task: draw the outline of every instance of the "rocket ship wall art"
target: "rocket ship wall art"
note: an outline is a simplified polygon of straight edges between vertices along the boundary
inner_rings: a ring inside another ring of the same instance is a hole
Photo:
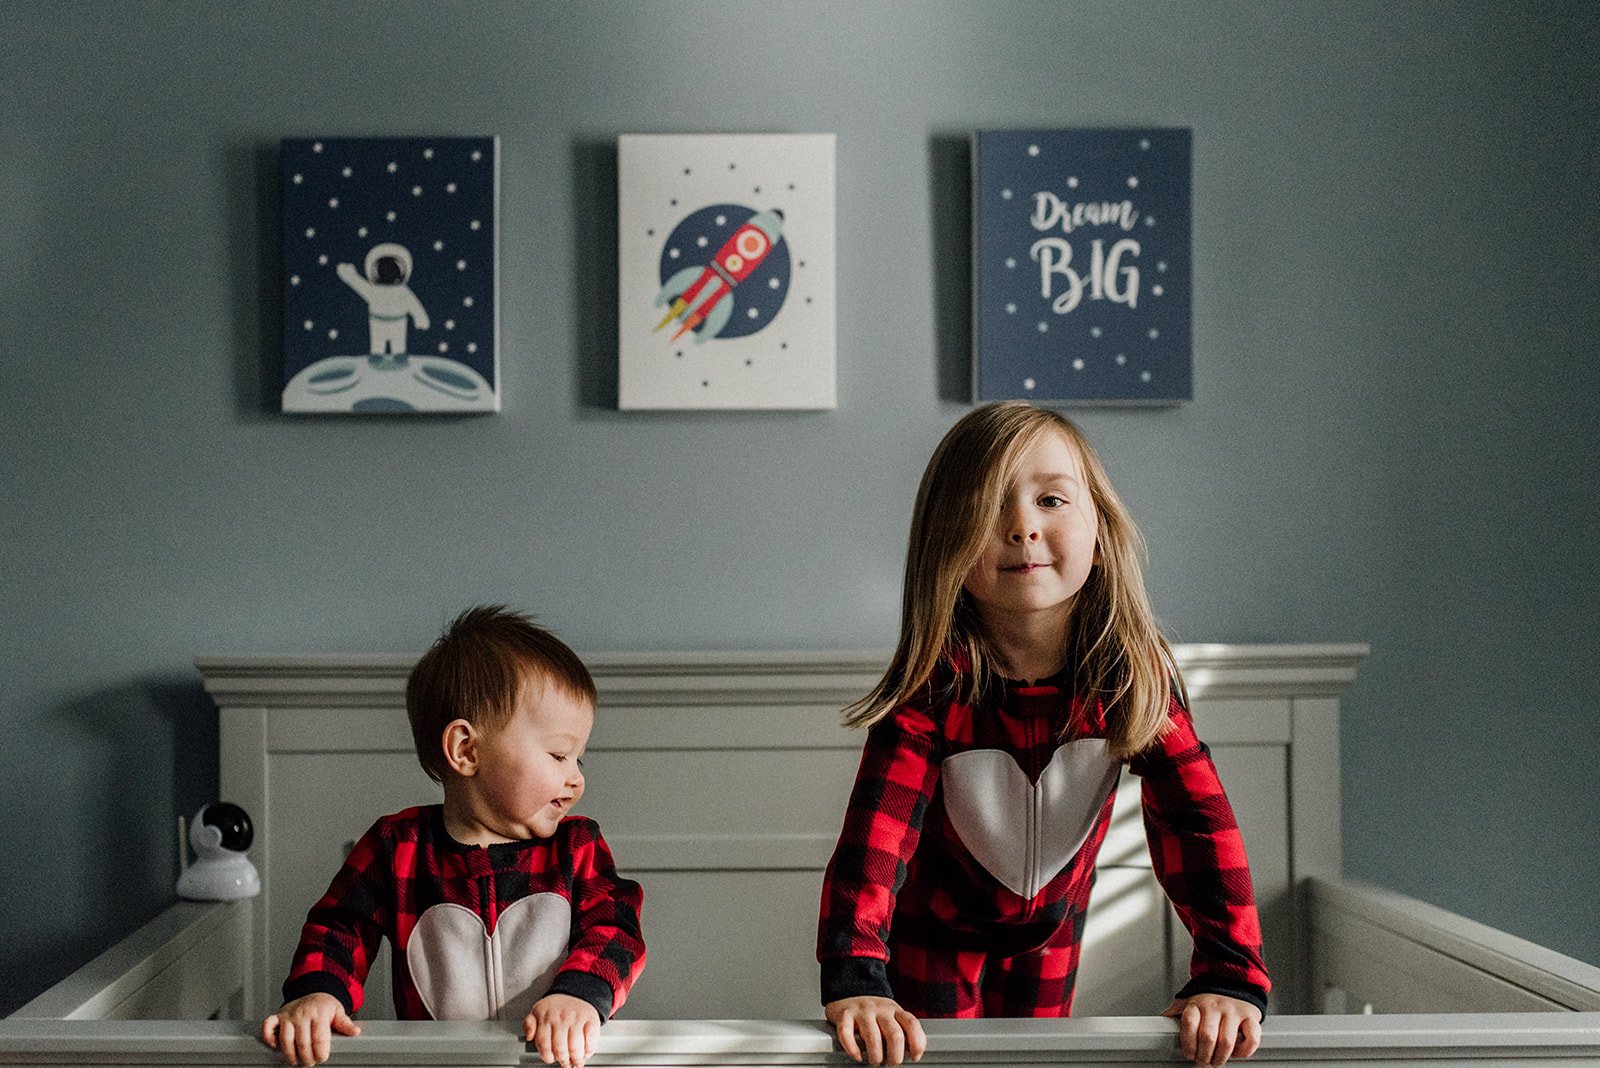
[[[732,291],[764,261],[780,239],[783,221],[783,212],[773,209],[760,212],[744,223],[717,251],[708,265],[685,267],[668,279],[656,296],[655,304],[659,307],[671,300],[672,304],[654,330],[659,331],[675,319],[682,324],[672,336],[673,341],[705,324],[695,337],[698,344],[719,335],[728,323],[733,310]]]
[[[829,409],[835,407],[834,136],[829,134],[627,134],[618,138],[618,408],[623,409]]]

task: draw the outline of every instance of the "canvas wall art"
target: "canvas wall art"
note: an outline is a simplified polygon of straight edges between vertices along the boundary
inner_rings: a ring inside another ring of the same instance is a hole
[[[1192,399],[1191,130],[1179,128],[979,131],[974,139],[974,394],[978,401],[1012,399],[1091,404],[1175,404]]]
[[[490,137],[387,138],[329,138],[291,138],[282,142],[284,412],[309,413],[499,412],[500,408],[498,321],[498,139]]]
[[[835,140],[832,134],[796,135],[625,135],[619,138],[619,407],[623,409],[830,409],[836,405],[835,344]]]

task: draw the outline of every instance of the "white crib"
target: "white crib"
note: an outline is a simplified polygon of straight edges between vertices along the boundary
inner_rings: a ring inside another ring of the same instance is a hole
[[[837,726],[838,709],[872,684],[884,658],[866,653],[590,655],[601,695],[583,809],[603,826],[623,871],[644,883],[649,967],[621,1016],[606,1027],[596,1065],[752,1065],[844,1062],[819,1022],[818,1012],[812,943],[822,868],[837,832],[861,737]],[[1600,1064],[1600,970],[1395,894],[1339,879],[1338,695],[1352,678],[1365,646],[1179,646],[1199,731],[1211,746],[1246,836],[1276,988],[1259,1064],[1269,1060],[1514,1063],[1560,1059]],[[273,1007],[304,912],[374,815],[438,797],[414,759],[401,699],[412,657],[329,655],[291,658],[207,657],[197,662],[221,713],[221,794],[253,814],[264,893],[252,902],[178,905],[0,1024],[0,1064],[272,1063],[252,1035],[261,1014]],[[1133,782],[1124,782],[1092,907],[1073,1021],[930,1021],[930,1063],[1172,1061],[1174,1024],[1154,1017],[1185,976],[1188,942],[1150,874]],[[387,1022],[386,961],[378,961],[361,1038],[335,1041],[336,1064],[536,1064],[509,1026]]]

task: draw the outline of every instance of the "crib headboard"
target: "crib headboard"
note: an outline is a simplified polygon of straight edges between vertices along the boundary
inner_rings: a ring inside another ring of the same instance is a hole
[[[585,762],[589,786],[579,810],[598,820],[623,872],[643,883],[649,965],[622,1014],[633,1019],[808,1018],[817,1015],[817,974],[813,946],[821,874],[839,828],[862,737],[837,725],[839,709],[871,688],[887,658],[878,652],[715,653],[608,653],[585,655],[600,690],[600,707]],[[208,656],[195,661],[220,711],[220,797],[244,806],[256,823],[255,859],[265,887],[254,916],[256,1015],[273,1007],[307,908],[325,888],[349,846],[378,815],[440,797],[416,762],[402,704],[412,655],[324,655],[290,657]],[[1177,647],[1201,737],[1209,743],[1241,822],[1260,904],[1277,1011],[1295,1011],[1311,1002],[1296,937],[1297,879],[1340,874],[1338,700],[1367,650],[1365,645],[1189,645]],[[1089,918],[1075,1015],[1147,1014],[1160,1009],[1187,974],[1188,942],[1150,873],[1133,780],[1122,787]],[[380,1018],[388,1004],[386,962],[377,963],[364,1016]]]

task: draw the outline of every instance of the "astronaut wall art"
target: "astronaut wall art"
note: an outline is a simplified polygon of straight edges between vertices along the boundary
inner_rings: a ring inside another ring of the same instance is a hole
[[[807,135],[625,135],[619,139],[619,406],[624,409],[827,409],[835,407],[834,135]]]
[[[282,143],[283,212],[284,412],[309,413],[499,412],[500,408],[498,353],[498,141],[490,137],[436,138],[296,138]]]

